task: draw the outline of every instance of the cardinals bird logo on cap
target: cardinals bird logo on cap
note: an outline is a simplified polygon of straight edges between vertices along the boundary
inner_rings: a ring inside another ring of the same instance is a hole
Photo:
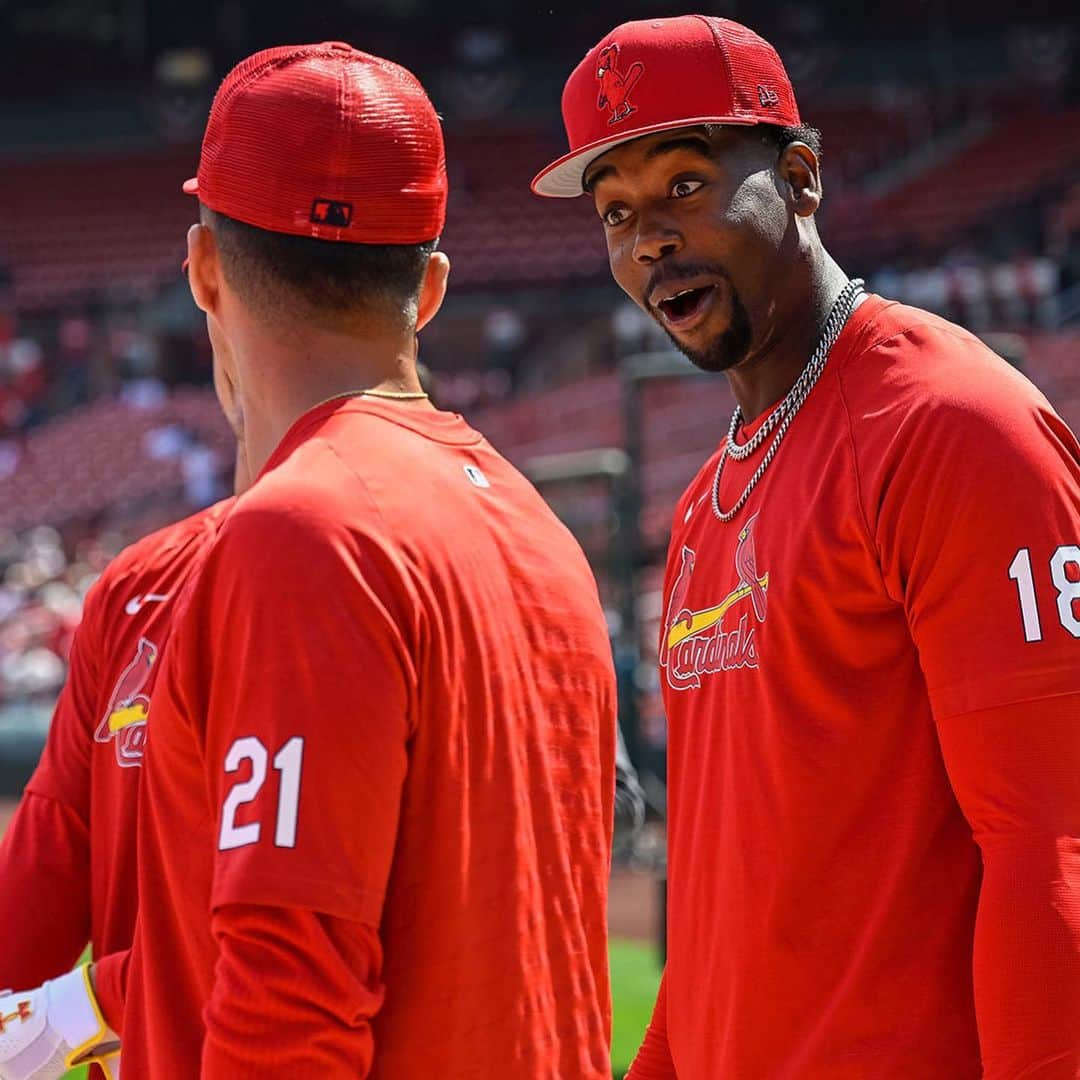
[[[607,122],[611,125],[628,118],[636,110],[629,100],[630,95],[644,71],[644,65],[639,61],[633,63],[623,73],[619,69],[619,47],[617,43],[611,43],[599,53],[596,77],[601,87],[597,103],[597,109],[611,108],[611,114]]]

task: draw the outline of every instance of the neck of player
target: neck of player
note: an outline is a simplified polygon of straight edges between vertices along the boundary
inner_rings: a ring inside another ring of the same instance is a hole
[[[747,357],[726,373],[745,423],[751,422],[780,401],[790,389],[806,365],[819,341],[834,302],[848,280],[847,276],[822,246],[818,245],[808,253],[807,261],[798,265],[782,293],[763,307],[752,319],[753,341]]]
[[[385,393],[406,394],[423,392],[416,371],[416,334],[390,330],[364,337],[331,332],[315,332],[291,341],[256,337],[246,342],[237,358],[243,404],[247,463],[254,476],[258,474],[296,420],[325,400],[370,389]],[[431,409],[427,399],[393,401],[398,408]]]

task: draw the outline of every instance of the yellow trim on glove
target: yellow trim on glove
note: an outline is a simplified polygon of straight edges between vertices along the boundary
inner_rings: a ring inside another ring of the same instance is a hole
[[[80,1058],[100,1042],[107,1035],[109,1028],[95,995],[89,973],[90,963],[82,965],[80,969],[84,981],[86,993],[99,1026],[98,1031],[81,1045],[73,1049],[65,1058],[65,1066],[70,1069],[79,1062]]]
[[[121,1057],[121,1050],[115,1050],[103,1056],[92,1056],[86,1059],[86,1064],[97,1064],[102,1070],[107,1080],[119,1080],[120,1074],[119,1070],[113,1066],[119,1066]]]

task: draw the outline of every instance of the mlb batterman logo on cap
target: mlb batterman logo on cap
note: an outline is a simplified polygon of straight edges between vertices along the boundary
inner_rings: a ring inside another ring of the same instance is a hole
[[[753,31],[731,20],[699,15],[627,22],[612,31],[588,53],[568,79],[562,98],[562,113],[571,151],[545,168],[533,179],[532,190],[541,196],[574,197],[583,194],[582,180],[589,163],[620,144],[657,131],[705,124],[798,126],[801,122],[790,81],[775,49]]]
[[[227,75],[215,97],[203,141],[197,176],[184,184],[184,190],[218,213],[265,230],[333,241],[373,244],[417,244],[438,238],[445,223],[447,182],[443,134],[434,108],[416,77],[402,67],[339,42],[270,48],[245,59]]]

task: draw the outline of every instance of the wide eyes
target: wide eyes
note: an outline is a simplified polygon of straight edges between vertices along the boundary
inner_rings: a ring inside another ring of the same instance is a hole
[[[704,181],[692,179],[685,179],[674,182],[669,191],[668,198],[680,199],[688,197],[703,187]],[[602,215],[602,220],[605,226],[614,228],[625,222],[630,216],[630,211],[625,205],[615,204],[608,208]]]
[[[681,180],[672,185],[670,196],[676,198],[683,198],[695,192],[703,186],[703,182],[698,180]]]

